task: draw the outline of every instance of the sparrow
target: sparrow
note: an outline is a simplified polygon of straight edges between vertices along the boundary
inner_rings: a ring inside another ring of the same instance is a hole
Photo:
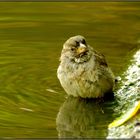
[[[115,82],[115,78],[113,73],[109,67],[106,60],[104,55],[100,53],[87,44],[85,37],[81,36],[82,35],[79,35],[71,37],[64,43],[60,59],[60,63],[57,70],[57,76],[62,86],[67,94],[75,97],[88,98],[99,98],[103,97],[107,94],[109,95],[113,93],[113,89]]]

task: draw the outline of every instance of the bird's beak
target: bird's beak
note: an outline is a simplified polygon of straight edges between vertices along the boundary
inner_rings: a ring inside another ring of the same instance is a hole
[[[79,54],[83,53],[87,51],[87,49],[86,45],[85,45],[81,43],[80,44],[80,45],[77,49],[77,54]]]

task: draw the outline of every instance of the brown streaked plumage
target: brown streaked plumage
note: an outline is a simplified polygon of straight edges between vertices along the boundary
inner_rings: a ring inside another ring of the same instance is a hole
[[[68,95],[71,95],[77,97],[79,96],[83,98],[94,98],[103,97],[106,93],[110,94],[112,92],[114,84],[115,81],[114,76],[111,70],[108,66],[106,61],[104,55],[96,51],[91,47],[87,44],[84,37],[80,35],[69,38],[64,44],[63,47],[61,54],[60,61],[61,61],[57,71],[58,80],[59,79],[62,86]]]

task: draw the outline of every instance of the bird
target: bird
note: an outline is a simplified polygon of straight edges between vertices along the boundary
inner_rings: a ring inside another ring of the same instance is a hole
[[[113,90],[115,82],[115,78],[113,73],[111,69],[108,65],[104,55],[96,50],[88,44],[84,36],[80,35],[76,35],[76,36],[71,37],[67,40],[65,42],[62,49],[60,59],[60,63],[57,70],[57,76],[59,80],[61,85],[67,94],[70,96],[85,98],[101,98],[105,96],[105,95],[110,96],[113,92]]]

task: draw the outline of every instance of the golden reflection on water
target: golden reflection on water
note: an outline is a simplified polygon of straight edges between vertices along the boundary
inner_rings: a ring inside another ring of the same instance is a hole
[[[98,100],[92,99],[85,99],[72,97],[68,97],[60,108],[58,113],[57,115],[56,122],[59,139],[60,138],[102,138],[106,137],[107,133],[107,128],[109,123],[113,120],[113,115],[112,117],[113,112],[113,108],[110,107],[113,106],[114,102],[113,101],[105,102],[103,100],[99,102]]]
[[[103,53],[106,57],[109,64],[116,76],[120,75],[126,67],[131,57],[130,52],[137,47],[137,40],[139,40],[140,24],[140,4],[136,2],[125,3],[121,2],[96,2],[91,3],[87,2],[81,3],[70,2],[66,3],[48,2],[40,2],[36,3],[32,2],[22,2],[18,3],[14,2],[4,3],[4,2],[0,4],[0,137],[20,137],[24,138],[27,137],[31,138],[40,137],[38,138],[47,137],[58,137],[55,121],[60,106],[64,101],[65,93],[60,84],[56,76],[56,70],[59,63],[59,59],[63,43],[71,36],[80,34],[86,37],[89,44],[97,50]],[[82,135],[86,136],[97,137],[105,136],[106,131],[104,128],[101,132],[98,127],[104,123],[103,127],[106,128],[106,123],[105,118],[109,123],[110,119],[106,118],[108,113],[102,114],[99,107],[93,102],[88,102],[87,104],[83,101],[80,102],[70,99],[79,110],[73,109],[73,113],[67,115],[69,116],[73,114],[77,111],[75,117],[81,115],[82,128],[78,127],[75,131],[78,133],[77,137]],[[77,107],[85,108],[85,112],[81,113],[81,109]],[[114,106],[110,105],[111,110],[106,110],[106,112],[111,111]],[[95,126],[96,119],[98,128],[97,131]],[[88,127],[90,123],[94,125],[90,128]],[[79,134],[79,128],[84,134]],[[90,112],[94,117],[90,117]],[[104,108],[105,104],[103,104],[102,108]],[[64,110],[60,108],[60,112]],[[94,135],[90,133],[95,132]],[[83,124],[82,120],[85,121]],[[85,116],[86,122],[84,119]]]

